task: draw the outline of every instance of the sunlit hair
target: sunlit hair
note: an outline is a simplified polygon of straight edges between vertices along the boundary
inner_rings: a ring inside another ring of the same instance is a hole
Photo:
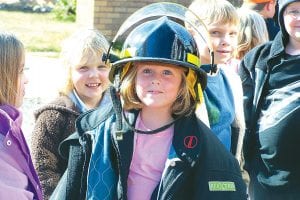
[[[60,55],[66,75],[63,85],[60,90],[60,94],[68,95],[74,88],[72,80],[72,68],[81,63],[86,63],[90,57],[95,56],[102,60],[102,55],[108,51],[109,44],[105,37],[98,30],[92,29],[80,29],[64,41],[63,40],[61,55]]]
[[[171,113],[175,116],[181,116],[188,115],[195,111],[196,101],[194,95],[189,92],[190,88],[194,88],[196,77],[195,73],[192,69],[182,73],[182,80],[176,101],[173,104],[171,108]],[[123,102],[123,106],[124,110],[137,109],[141,109],[143,105],[137,95],[135,85],[136,87],[137,66],[133,63],[128,63],[124,66],[121,78],[121,88],[120,92]],[[185,77],[194,77],[188,79]],[[165,66],[171,66],[170,64]]]
[[[0,31],[0,104],[9,104],[15,106],[17,97],[18,87],[18,82],[19,74],[21,67],[21,63],[25,52],[24,47],[21,41],[16,38],[16,36],[11,33]]]
[[[237,10],[240,18],[240,22],[238,34],[238,44],[236,50],[235,57],[238,59],[242,59],[246,53],[256,46],[265,42],[269,41],[268,33],[265,21],[261,15],[254,11],[246,8],[241,8]]]
[[[220,23],[227,24],[238,25],[239,21],[238,16],[236,9],[230,2],[223,0],[194,0],[189,7],[189,9],[193,11],[204,23],[204,24],[209,25],[212,23]]]

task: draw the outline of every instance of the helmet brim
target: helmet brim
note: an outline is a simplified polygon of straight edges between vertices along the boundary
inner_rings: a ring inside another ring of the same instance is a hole
[[[182,61],[154,57],[156,58],[146,57],[136,57],[132,58],[128,58],[117,61],[114,63],[113,64],[109,73],[109,80],[113,83],[117,72],[116,71],[124,67],[127,63],[134,62],[152,62],[166,64],[174,65],[179,67],[183,67],[189,69],[191,69],[195,71],[199,79],[199,81],[201,85],[202,90],[204,90],[206,88],[207,82],[207,74],[204,70],[199,67],[196,67],[195,65],[187,63],[188,62],[180,62]]]

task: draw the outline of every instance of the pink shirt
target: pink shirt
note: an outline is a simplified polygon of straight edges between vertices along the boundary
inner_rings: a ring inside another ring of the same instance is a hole
[[[171,127],[161,132],[154,134],[145,134],[135,133],[134,138],[134,146],[133,157],[131,163],[129,174],[127,182],[128,186],[127,195],[129,200],[149,200],[154,190],[159,183],[163,172],[170,148],[172,141],[174,130],[174,126]],[[150,130],[146,128],[141,120],[139,115],[136,122],[136,128],[142,130]]]

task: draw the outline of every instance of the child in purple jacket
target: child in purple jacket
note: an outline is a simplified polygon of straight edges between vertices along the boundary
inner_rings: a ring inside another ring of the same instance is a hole
[[[14,200],[33,199],[42,200],[42,193],[39,180],[32,163],[29,149],[21,129],[22,115],[18,110],[18,109],[22,104],[25,93],[25,85],[28,81],[24,73],[25,53],[23,45],[12,33],[0,32],[0,113],[0,199],[9,199]]]

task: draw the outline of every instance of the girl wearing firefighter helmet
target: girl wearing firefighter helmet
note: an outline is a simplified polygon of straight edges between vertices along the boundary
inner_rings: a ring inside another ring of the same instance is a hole
[[[120,34],[126,35],[123,40],[117,38],[114,42],[119,44],[116,48],[113,44],[107,58],[112,62],[112,69],[110,73],[110,79],[115,85],[111,93],[118,93],[112,100],[115,113],[100,125],[91,158],[89,169],[87,198],[95,198],[104,199],[108,198],[133,199],[246,199],[245,186],[240,175],[238,163],[204,124],[195,116],[196,105],[203,103],[202,90],[206,84],[206,73],[199,68],[200,64],[197,46],[191,35],[180,22],[174,20],[174,16],[161,16],[153,19],[149,19],[142,22],[135,23],[131,29]],[[108,140],[106,135],[111,135]]]
[[[184,26],[185,21],[181,21],[178,15],[185,16],[188,10],[180,5],[168,3],[156,3],[143,8],[132,15],[121,27],[111,46],[106,58],[112,65],[109,77],[114,86],[110,89],[112,101],[112,107],[91,112],[79,119],[78,123],[78,131],[88,127],[86,123],[98,123],[88,126],[92,128],[81,133],[88,134],[93,138],[92,143],[91,156],[87,176],[87,199],[222,199],[246,199],[246,188],[241,176],[238,162],[225,148],[207,126],[196,116],[195,111],[203,102],[202,92],[206,84],[206,73],[199,68],[200,64],[197,46],[194,39]]]

